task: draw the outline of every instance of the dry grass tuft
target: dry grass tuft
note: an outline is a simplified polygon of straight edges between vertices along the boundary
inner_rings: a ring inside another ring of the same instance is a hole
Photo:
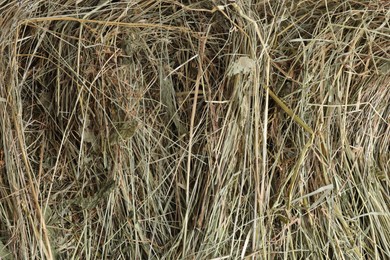
[[[77,0],[28,1],[2,0],[0,7],[0,259],[238,259],[242,258],[269,259],[390,259],[390,88],[390,2],[385,0],[339,1],[271,1]]]

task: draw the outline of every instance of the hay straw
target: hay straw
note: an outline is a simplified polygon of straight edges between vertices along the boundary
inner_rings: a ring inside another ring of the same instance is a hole
[[[240,1],[94,1],[4,1],[0,3],[0,174],[0,259],[386,259],[390,258],[390,176],[390,104],[390,38],[388,1]]]

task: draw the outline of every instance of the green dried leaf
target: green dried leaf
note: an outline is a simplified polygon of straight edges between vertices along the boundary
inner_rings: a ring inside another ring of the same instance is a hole
[[[137,121],[133,119],[129,121],[121,123],[115,126],[112,130],[110,134],[110,141],[109,139],[110,144],[114,144],[120,142],[118,141],[126,140],[130,139],[133,136],[137,129],[138,125]]]

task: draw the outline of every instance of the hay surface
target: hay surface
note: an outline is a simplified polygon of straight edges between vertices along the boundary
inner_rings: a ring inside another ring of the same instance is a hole
[[[390,259],[390,254],[390,114],[390,25],[390,2],[385,0],[339,1],[266,1],[84,0],[18,1],[4,0],[0,2],[0,259],[234,259],[254,257],[258,259]]]

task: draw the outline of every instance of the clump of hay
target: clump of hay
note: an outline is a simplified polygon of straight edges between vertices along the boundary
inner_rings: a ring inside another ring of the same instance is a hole
[[[390,257],[389,173],[390,99],[390,38],[388,1],[193,1],[3,1],[0,5],[0,127],[0,258],[8,259],[55,258],[162,259],[261,258],[316,258],[386,259]]]

